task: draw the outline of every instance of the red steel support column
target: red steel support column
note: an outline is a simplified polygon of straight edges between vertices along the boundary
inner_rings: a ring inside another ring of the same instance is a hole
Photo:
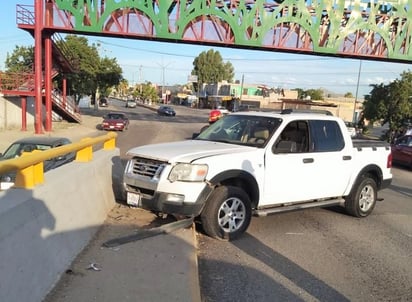
[[[35,45],[34,49],[35,53],[35,134],[39,134],[43,133],[42,124],[42,33],[43,25],[42,10],[43,12],[42,4],[43,0],[35,0],[35,27],[34,31]]]
[[[27,98],[26,96],[22,96],[21,99],[21,115],[22,113],[21,119],[22,123],[21,127],[21,131],[27,131]]]
[[[63,96],[62,95],[63,99],[63,108],[67,109],[66,108],[67,97],[67,80],[66,75],[63,75],[62,92]]]
[[[49,33],[45,38],[44,43],[45,41],[45,74],[44,78],[45,90],[46,111],[46,115],[45,130],[48,131],[52,131],[52,94],[51,96],[52,84],[52,42]]]

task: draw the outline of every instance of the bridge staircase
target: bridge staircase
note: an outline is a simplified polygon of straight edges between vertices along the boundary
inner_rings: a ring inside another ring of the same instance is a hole
[[[0,92],[4,95],[35,96],[35,76],[34,72],[20,72],[10,73],[4,72],[0,74]],[[77,68],[76,62],[71,61],[70,51],[66,46],[62,38],[57,32],[51,35],[52,44],[52,65],[53,65],[51,78],[53,79],[62,73],[72,73],[76,72]],[[81,116],[77,109],[74,98],[67,96],[63,96],[60,91],[54,89],[52,92],[52,108],[53,112],[69,122],[81,123]],[[35,22],[34,15],[34,6],[17,6],[17,23],[18,27],[29,32],[34,37]],[[42,93],[42,99],[45,104],[45,98],[44,89],[45,85],[44,78],[44,72],[43,70]]]

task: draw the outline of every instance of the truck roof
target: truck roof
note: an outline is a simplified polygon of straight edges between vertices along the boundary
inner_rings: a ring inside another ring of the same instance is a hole
[[[281,111],[277,110],[269,111],[258,111],[236,112],[230,114],[237,115],[246,115],[250,116],[250,115],[266,117],[273,117],[280,118],[284,120],[294,120],[298,118],[301,119],[308,119],[306,120],[314,119],[318,119],[320,118],[326,120],[335,120],[339,118],[332,115],[329,111],[319,110],[297,110],[287,109]]]

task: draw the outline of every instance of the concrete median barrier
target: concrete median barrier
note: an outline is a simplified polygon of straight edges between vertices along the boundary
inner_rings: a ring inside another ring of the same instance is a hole
[[[99,229],[110,211],[115,206],[114,180],[118,182],[123,169],[119,164],[119,148],[111,150],[100,150],[93,153],[93,161],[85,163],[74,162],[50,171],[45,174],[45,182],[32,190],[22,189],[11,189],[0,192],[0,260],[0,301],[42,301],[81,250],[87,245]]]

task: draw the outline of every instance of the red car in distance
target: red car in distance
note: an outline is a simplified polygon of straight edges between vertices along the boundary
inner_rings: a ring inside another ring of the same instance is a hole
[[[223,116],[222,112],[218,109],[213,109],[209,114],[209,118],[208,120],[210,124],[215,122]]]
[[[103,121],[101,125],[102,130],[119,131],[123,131],[128,129],[129,124],[129,120],[127,116],[123,113],[114,112],[110,112],[103,117]]]
[[[398,138],[392,146],[391,145],[392,157],[393,163],[394,163],[406,166],[412,169],[412,135],[406,135]]]

